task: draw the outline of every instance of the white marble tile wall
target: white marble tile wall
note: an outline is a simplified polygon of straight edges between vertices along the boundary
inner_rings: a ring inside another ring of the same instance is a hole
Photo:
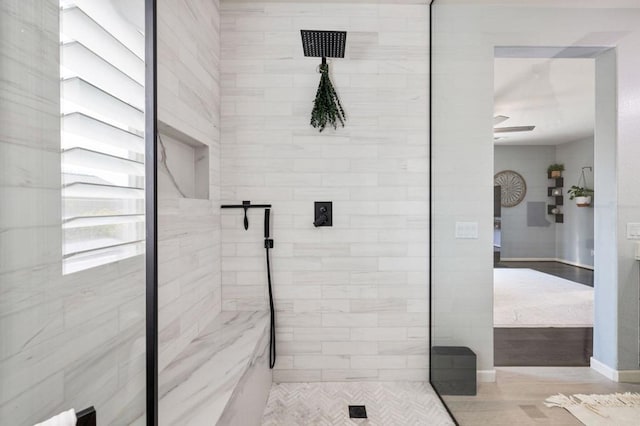
[[[182,197],[168,178],[167,170],[160,165],[158,222],[159,300],[159,378],[161,386],[166,378],[161,372],[202,330],[221,310],[220,267],[220,209],[219,74],[219,20],[218,1],[204,0],[175,3],[169,0],[163,0],[158,3],[158,115],[161,134],[167,127],[172,139],[189,144],[194,140],[209,147],[209,199],[195,199]],[[194,171],[179,170],[194,165],[169,156],[165,159],[167,166],[175,176],[193,175]]]
[[[274,381],[407,380],[427,380],[428,328],[428,12],[427,4],[263,3],[222,1],[222,198],[226,203],[247,200],[272,203],[274,248],[272,265],[277,312],[278,361]],[[222,310],[246,310],[265,309],[266,284],[261,211],[250,211],[250,230],[243,230],[241,212],[222,212]],[[319,79],[316,69],[321,59],[303,57],[299,29],[348,30],[345,59],[330,59],[331,75],[347,115],[346,127],[319,132],[308,124]],[[313,201],[333,201],[333,227],[313,228]]]
[[[69,408],[81,409],[93,405],[97,408],[99,424],[126,424],[142,415],[145,406],[144,333],[144,258],[140,256],[68,275],[62,276],[60,145],[59,5],[57,0],[7,0],[0,4],[0,26],[4,35],[0,47],[0,118],[0,273],[0,425],[31,425]]]

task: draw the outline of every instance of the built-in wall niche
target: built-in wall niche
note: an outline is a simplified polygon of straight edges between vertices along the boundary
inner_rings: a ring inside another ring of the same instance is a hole
[[[177,197],[195,199],[209,199],[209,147],[205,144],[186,134],[162,122],[158,122],[157,156],[158,160],[158,193],[160,197]]]

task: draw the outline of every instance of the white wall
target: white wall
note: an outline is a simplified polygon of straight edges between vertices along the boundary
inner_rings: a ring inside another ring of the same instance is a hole
[[[493,368],[493,176],[493,60],[493,48],[478,30],[474,20],[486,14],[469,13],[464,6],[439,7],[437,1],[432,10],[432,61],[432,114],[433,184],[433,240],[432,305],[434,310],[432,320],[433,344],[440,346],[467,346],[477,354],[477,368],[491,376]],[[478,222],[478,239],[455,239],[456,222]]]
[[[596,177],[594,185],[594,208],[597,209],[594,220],[595,224],[594,236],[596,241],[615,241],[618,237],[618,172],[616,168],[618,160],[617,144],[618,132],[616,109],[618,100],[616,80],[618,59],[615,50],[610,50],[596,59],[596,119],[594,149],[594,173]],[[618,317],[619,296],[618,285],[618,244],[610,244],[606,246],[597,245],[594,260],[595,265],[594,278],[594,296],[596,300],[594,307],[594,320],[600,325],[594,328],[594,358],[613,369],[618,363],[618,351],[610,350],[619,346]]]
[[[434,150],[441,155],[437,164],[460,164],[457,174],[436,170],[434,186],[441,193],[433,195],[440,204],[435,226],[443,229],[434,247],[437,306],[445,304],[434,320],[439,340],[467,342],[480,353],[480,362],[485,366],[491,358],[491,322],[490,201],[492,197],[489,181],[491,150],[483,147],[482,141],[490,140],[492,123],[493,46],[610,46],[616,48],[617,64],[617,99],[612,102],[617,109],[616,138],[608,138],[609,142],[615,141],[615,154],[608,150],[607,154],[618,168],[606,186],[611,198],[599,198],[598,174],[605,171],[598,166],[598,131],[596,127],[596,190],[595,219],[597,228],[599,213],[611,212],[614,217],[603,232],[615,238],[596,243],[595,271],[611,268],[604,261],[612,261],[616,273],[605,280],[596,272],[596,324],[594,332],[594,357],[614,370],[638,369],[639,292],[637,263],[633,259],[633,242],[624,238],[625,223],[637,220],[640,215],[640,196],[634,186],[640,176],[635,162],[640,150],[636,140],[640,124],[633,118],[637,113],[634,100],[640,90],[637,74],[640,46],[639,33],[640,9],[582,9],[527,6],[484,6],[442,5],[435,8],[435,97]],[[452,222],[463,218],[481,223],[480,243],[453,240]],[[474,203],[474,212],[469,212],[462,203],[444,198],[446,186],[462,187],[458,193],[461,198]],[[452,276],[446,266],[455,265],[470,265]],[[445,297],[452,286],[456,289],[456,297]],[[462,317],[457,307],[465,307]]]
[[[547,189],[550,183],[547,177],[547,167],[555,162],[556,150],[555,146],[495,146],[494,159],[494,174],[504,170],[513,170],[522,175],[527,185],[527,190],[524,200],[515,207],[502,207],[501,252],[501,259],[506,260],[513,258],[521,259],[525,258],[552,259],[556,257],[556,231],[557,227],[553,216],[546,214],[546,205],[553,201],[547,195]],[[527,202],[545,202],[545,216],[548,225],[543,227],[528,227],[527,222]]]
[[[244,3],[222,2],[222,150],[223,202],[272,202],[274,248],[272,263],[277,314],[278,361],[274,381],[389,380],[426,380],[428,364],[428,90],[428,5],[324,3]],[[249,231],[243,231],[241,211],[224,211],[222,217],[223,258],[223,310],[265,309],[266,283],[261,211],[251,210]],[[316,69],[321,59],[303,57],[299,29],[348,30],[346,58],[330,60],[331,75],[347,115],[346,127],[319,133],[308,124],[319,79]],[[333,201],[333,228],[313,228],[313,201]]]
[[[576,205],[574,200],[570,200],[567,192],[573,184],[577,186],[582,167],[589,166],[592,170],[585,170],[585,175],[588,187],[593,189],[594,181],[594,142],[593,138],[561,144],[556,147],[556,162],[565,164],[563,193],[565,203],[562,209],[564,216],[564,223],[556,227],[556,258],[575,264],[592,267],[594,263],[594,256],[591,252],[594,248],[594,208],[590,207],[583,208]]]
[[[138,256],[114,263],[63,276],[62,270],[60,118],[59,8],[58,0],[7,0],[0,5],[0,25],[3,41],[0,47],[0,114],[3,123],[0,127],[0,334],[0,425],[31,425],[69,408],[82,409],[94,404],[97,410],[99,424],[127,424],[145,412],[145,353],[144,256]]]
[[[163,368],[176,357],[221,310],[220,243],[220,106],[219,74],[220,38],[219,5],[218,0],[203,0],[179,5],[169,0],[158,1],[158,117],[161,134],[166,130],[183,142],[192,140],[209,147],[209,199],[182,198],[171,182],[165,169],[159,164],[158,212],[159,336],[159,383],[164,384]],[[193,175],[195,170],[180,170],[194,165],[182,163],[172,150],[167,149],[167,165],[174,176]],[[164,135],[164,141],[167,146],[171,138]]]

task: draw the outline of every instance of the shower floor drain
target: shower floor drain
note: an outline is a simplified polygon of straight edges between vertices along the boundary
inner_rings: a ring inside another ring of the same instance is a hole
[[[350,405],[348,406],[349,410],[349,417],[352,418],[367,418],[366,409],[367,408],[363,405]]]

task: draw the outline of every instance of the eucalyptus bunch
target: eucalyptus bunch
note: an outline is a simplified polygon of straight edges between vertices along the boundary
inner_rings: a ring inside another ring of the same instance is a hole
[[[344,111],[329,77],[329,68],[327,62],[320,65],[319,70],[321,74],[321,78],[314,102],[314,106],[312,111],[310,124],[321,132],[328,124],[332,125],[336,130],[338,122],[344,127],[344,123],[346,119]]]

